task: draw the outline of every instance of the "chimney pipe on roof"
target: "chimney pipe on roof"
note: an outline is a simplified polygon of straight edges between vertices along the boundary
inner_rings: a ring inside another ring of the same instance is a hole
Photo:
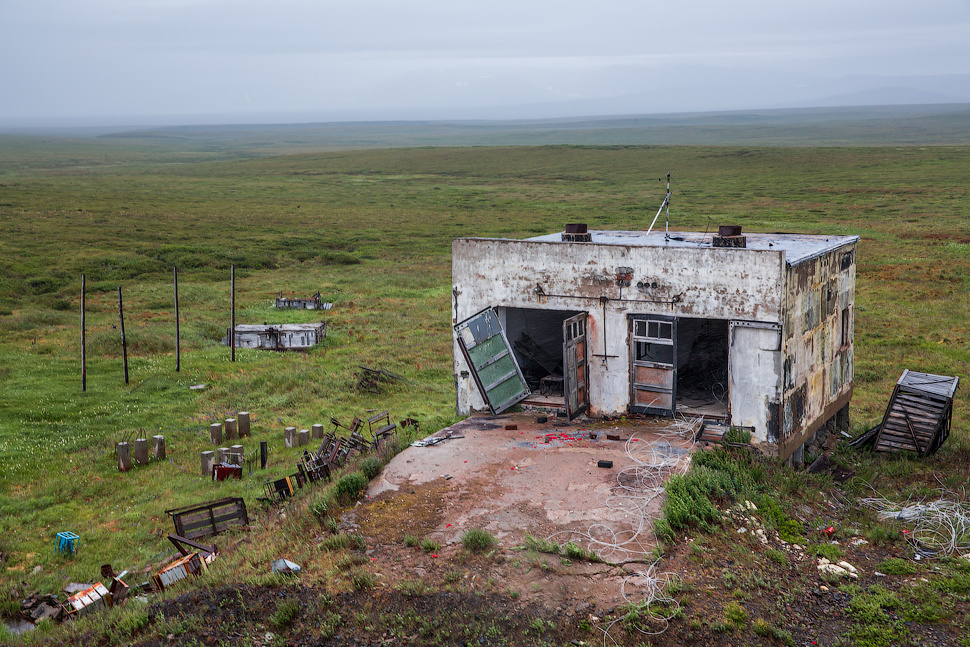
[[[562,233],[562,240],[572,242],[591,242],[591,235],[588,231],[587,224],[583,223],[574,223],[572,224],[567,224],[564,233]]]
[[[746,248],[746,238],[742,233],[742,226],[738,225],[721,225],[718,229],[718,234],[713,236],[712,245],[716,248]]]

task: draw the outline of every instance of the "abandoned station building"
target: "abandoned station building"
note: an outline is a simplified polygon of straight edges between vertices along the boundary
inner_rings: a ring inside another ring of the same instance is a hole
[[[593,417],[634,413],[699,416],[753,429],[753,441],[765,451],[782,459],[800,455],[804,444],[826,423],[845,425],[853,386],[853,324],[857,236],[741,233],[740,227],[722,227],[716,235],[689,232],[587,231],[585,225],[570,225],[565,232],[521,240],[464,238],[453,241],[454,367],[459,415],[489,409],[496,414],[518,404],[562,409],[571,419],[584,412]]]

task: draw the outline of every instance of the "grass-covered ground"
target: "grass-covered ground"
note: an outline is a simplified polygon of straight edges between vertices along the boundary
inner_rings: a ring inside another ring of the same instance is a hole
[[[257,157],[249,150],[189,150],[93,139],[52,141],[0,138],[0,443],[0,590],[3,613],[14,614],[23,591],[58,591],[68,581],[90,581],[103,563],[142,570],[170,552],[167,508],[235,494],[255,503],[264,475],[214,485],[199,474],[198,452],[207,448],[207,425],[245,409],[253,414],[254,437],[243,443],[252,454],[262,439],[271,441],[270,478],[292,472],[297,451],[282,448],[281,430],[388,408],[395,419],[414,416],[428,433],[453,420],[450,327],[450,242],[455,236],[525,236],[561,230],[567,222],[585,222],[594,228],[645,228],[663,197],[662,175],[673,174],[672,229],[705,230],[730,222],[751,231],[858,234],[859,242],[853,422],[858,430],[878,420],[902,369],[966,376],[970,358],[970,217],[970,148],[960,146],[823,148],[575,146],[374,150]],[[213,582],[258,585],[269,556],[296,553],[318,568],[309,583],[339,591],[366,589],[366,564],[337,564],[347,556],[308,556],[294,535],[325,527],[337,503],[327,491],[302,501],[302,521],[258,512],[264,546],[220,560]],[[854,457],[868,483],[903,500],[962,485],[970,457],[967,388],[958,391],[951,439],[929,460]],[[236,266],[237,323],[328,320],[328,341],[303,355],[237,351],[235,364],[219,341],[229,324],[229,267]],[[113,445],[124,437],[165,434],[170,459],[122,474],[115,467]],[[327,313],[279,313],[268,307],[278,290],[308,295],[318,290],[335,307]],[[386,368],[406,378],[379,395],[354,390],[358,365]],[[81,273],[87,277],[87,392],[81,392],[78,304]],[[172,266],[180,271],[182,371],[175,373]],[[117,286],[123,287],[131,383],[123,384],[117,307]],[[71,560],[53,556],[53,536],[62,529],[81,534],[80,552]]]

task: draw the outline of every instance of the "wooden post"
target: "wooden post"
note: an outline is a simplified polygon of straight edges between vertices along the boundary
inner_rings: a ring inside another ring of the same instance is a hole
[[[221,447],[216,450],[216,464],[219,465],[226,462],[227,456],[230,450],[226,447]]]
[[[116,445],[116,449],[118,460],[118,469],[122,472],[126,472],[130,470],[132,466],[131,459],[131,448],[129,443],[125,442],[121,442]]]
[[[148,464],[149,460],[149,441],[145,438],[137,438],[134,442],[134,455],[135,463],[141,465]]]
[[[238,434],[240,439],[242,438],[250,436],[250,412],[242,411],[237,414]]]
[[[301,446],[308,445],[310,436],[310,431],[306,429],[301,429],[298,433],[298,440],[297,445]]]
[[[232,445],[229,452],[232,457],[231,464],[242,466],[244,463],[244,447],[241,445]]]
[[[232,418],[225,419],[225,436],[226,440],[232,440],[237,438],[237,423],[236,419]]]
[[[210,442],[214,445],[218,445],[222,443],[222,423],[211,423],[210,426]]]
[[[268,461],[268,441],[260,441],[260,469],[266,469]]]
[[[122,292],[121,285],[118,288],[118,301],[120,324],[123,357],[124,375],[125,384],[129,385],[129,377],[126,340],[123,309]],[[136,452],[136,462],[137,460],[137,450]]]
[[[82,273],[81,282],[80,307],[81,313],[81,372],[82,392],[86,390],[86,335],[85,312],[85,275]]]
[[[231,325],[229,337],[231,352],[231,361],[235,362],[235,288],[234,265],[231,265]]]
[[[153,447],[153,458],[156,460],[163,460],[166,458],[165,443],[165,439],[164,435],[154,435],[152,439]]]
[[[322,439],[324,436],[324,425],[320,424],[313,424],[311,428],[312,432],[312,438],[315,440]]]
[[[297,429],[294,427],[286,427],[284,430],[284,447],[291,448],[296,446],[297,437]]]
[[[179,311],[178,278],[178,271],[176,266],[174,269],[174,289],[175,311],[176,360],[176,372],[180,372],[180,334]]]

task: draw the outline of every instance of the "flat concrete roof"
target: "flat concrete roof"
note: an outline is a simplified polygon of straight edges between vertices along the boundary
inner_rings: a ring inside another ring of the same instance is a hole
[[[809,234],[775,233],[745,233],[746,248],[719,248],[729,252],[762,251],[784,251],[787,265],[795,265],[828,252],[858,241],[860,236],[813,235]],[[562,232],[533,237],[524,240],[539,242],[553,242],[563,244],[592,244],[684,248],[712,248],[714,233],[692,232],[670,232],[665,236],[664,231],[647,233],[643,231],[590,231],[591,241],[587,243],[562,241]]]

